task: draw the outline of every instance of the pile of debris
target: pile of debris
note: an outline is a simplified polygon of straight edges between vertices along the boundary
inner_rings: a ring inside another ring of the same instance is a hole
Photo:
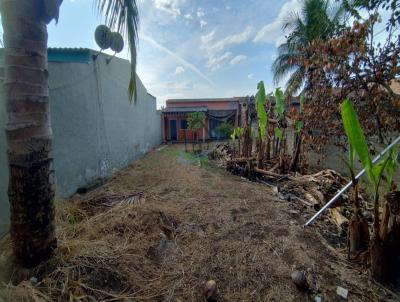
[[[328,169],[319,172],[315,174],[299,176],[297,177],[291,177],[286,181],[278,184],[277,189],[284,199],[288,201],[296,200],[313,207],[317,210],[327,202],[328,202],[331,197],[345,185],[346,185],[348,181],[336,171]],[[341,205],[348,200],[348,195],[343,194],[336,202],[333,207]]]
[[[233,149],[232,148],[229,143],[225,142],[224,142],[217,144],[213,150],[208,154],[209,158],[209,159],[213,160],[218,161],[220,166],[226,166],[227,162],[231,160],[232,160]]]
[[[330,169],[319,171],[318,173],[307,175],[302,175],[296,172],[289,172],[282,174],[276,171],[276,163],[270,162],[263,166],[271,168],[263,169],[257,167],[257,161],[255,157],[247,158],[233,158],[233,151],[228,143],[222,143],[217,145],[211,153],[210,159],[216,160],[220,166],[224,167],[233,174],[274,187],[281,199],[298,204],[297,208],[310,209],[312,212],[318,210],[326,204],[340,189],[348,183],[348,180],[337,172]],[[351,216],[352,198],[347,194],[342,194],[331,207],[328,211],[329,215],[329,220],[341,231],[346,230]]]

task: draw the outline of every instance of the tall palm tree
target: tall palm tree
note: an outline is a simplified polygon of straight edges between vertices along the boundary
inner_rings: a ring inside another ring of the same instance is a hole
[[[47,24],[53,19],[58,19],[59,10],[62,0],[0,0],[0,6],[4,35],[4,87],[8,118],[6,126],[6,132],[8,147],[10,178],[8,195],[11,207],[11,226],[10,230],[16,261],[24,267],[32,267],[49,258],[57,243],[55,232],[54,211],[54,177],[52,147],[52,131],[50,121],[47,55]],[[106,17],[106,23],[114,30],[127,35],[131,52],[131,79],[129,87],[129,91],[131,98],[135,90],[136,47],[138,24],[138,14],[136,0],[95,0],[97,7]]]
[[[307,48],[314,39],[328,40],[345,21],[346,13],[346,6],[341,3],[332,5],[329,0],[303,0],[301,12],[292,12],[283,23],[283,30],[289,32],[285,42],[278,47],[278,56],[271,67],[274,75],[274,80],[276,84],[290,74],[290,76],[286,84],[286,92],[291,93],[295,93],[300,89],[304,82],[306,70],[300,63],[304,57],[309,57],[311,54],[307,52]]]

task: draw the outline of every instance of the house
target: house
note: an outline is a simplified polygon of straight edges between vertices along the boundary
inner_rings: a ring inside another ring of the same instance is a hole
[[[164,141],[179,141],[192,140],[196,138],[201,140],[225,138],[227,137],[217,128],[224,122],[230,123],[232,126],[237,127],[240,123],[240,102],[242,98],[236,97],[231,98],[217,98],[195,99],[170,99],[166,101],[166,106],[162,113],[163,137]],[[187,120],[189,116],[187,115],[194,112],[203,112],[205,116],[205,123],[204,127],[198,130],[196,134],[189,130]]]

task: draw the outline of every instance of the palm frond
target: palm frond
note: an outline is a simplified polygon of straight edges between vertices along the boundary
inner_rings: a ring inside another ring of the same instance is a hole
[[[305,70],[298,65],[302,58],[310,57],[311,54],[307,53],[307,49],[312,42],[317,39],[326,40],[330,38],[343,23],[345,18],[346,7],[342,5],[334,5],[331,0],[302,0],[302,8],[299,13],[290,12],[285,20],[284,18],[282,29],[289,32],[286,38],[286,42],[282,44],[278,47],[278,56],[273,63],[272,68],[275,83],[279,82],[289,74],[292,74],[286,86],[295,92],[302,86],[305,75]],[[347,2],[352,2],[358,0],[347,0]]]
[[[297,93],[302,86],[304,82],[305,74],[305,69],[301,67],[292,73],[289,79],[286,84],[286,89],[285,93],[290,95],[295,94]]]
[[[273,62],[272,68],[273,76],[274,83],[277,84],[290,73],[294,70],[298,68],[298,66],[291,62],[297,60],[298,57],[294,54],[291,54],[285,53],[283,54],[278,55],[277,59]]]
[[[129,83],[128,92],[130,101],[134,98],[135,103],[137,98],[136,73],[136,66],[138,37],[139,21],[138,7],[136,0],[95,0],[96,6],[99,12],[105,16],[105,22],[111,29],[120,33],[125,39],[127,36],[131,60],[131,77]]]
[[[285,30],[290,30],[288,31],[294,30],[300,26],[303,22],[301,19],[300,14],[299,16],[298,12],[290,12],[286,18],[283,21],[282,29]]]

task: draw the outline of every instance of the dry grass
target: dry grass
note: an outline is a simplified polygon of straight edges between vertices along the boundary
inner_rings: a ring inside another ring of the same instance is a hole
[[[6,301],[204,301],[200,290],[208,279],[216,279],[219,290],[220,301],[313,301],[316,295],[320,295],[326,301],[340,301],[335,292],[337,286],[349,288],[349,301],[396,301],[396,296],[372,283],[363,270],[347,263],[341,253],[330,247],[317,236],[314,229],[304,230],[301,226],[305,219],[303,214],[293,214],[288,210],[301,207],[281,201],[273,191],[267,187],[240,179],[210,165],[201,168],[195,164],[182,163],[178,145],[157,152],[153,152],[118,174],[106,185],[85,195],[75,196],[68,201],[57,203],[57,228],[59,245],[52,259],[28,274],[38,279],[37,283],[23,282],[15,286],[9,285],[0,291],[0,297]],[[291,282],[290,275],[293,269],[305,270],[312,289],[307,293],[300,293]],[[118,205],[118,201],[128,199],[134,200],[133,204]],[[4,252],[10,248],[3,245]]]

